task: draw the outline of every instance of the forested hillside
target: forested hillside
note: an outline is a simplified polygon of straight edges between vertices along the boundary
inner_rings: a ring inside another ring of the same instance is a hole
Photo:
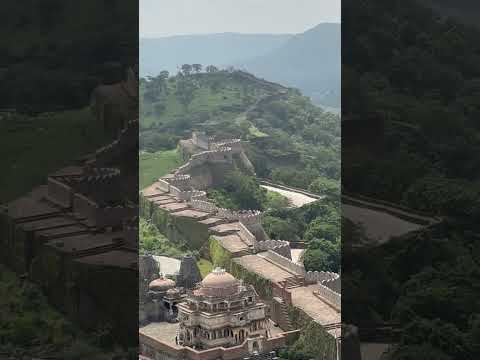
[[[397,239],[375,249],[351,249],[344,240],[342,251],[342,299],[344,303],[342,315],[343,320],[370,328],[373,324],[394,323],[401,330],[398,347],[389,355],[389,359],[474,359],[479,357],[479,307],[477,286],[480,270],[478,259],[478,227],[480,216],[480,129],[478,120],[480,99],[480,48],[477,30],[436,15],[429,9],[421,7],[417,1],[362,2],[348,0],[343,2],[343,57],[344,131],[349,128],[356,129],[342,149],[342,184],[345,190],[386,200],[442,216],[444,220],[443,227],[425,230],[406,239]]]
[[[228,138],[239,137],[249,142],[248,154],[255,166],[258,176],[286,184],[307,189],[312,187],[318,178],[325,178],[339,180],[340,160],[340,121],[338,116],[326,112],[315,106],[296,90],[260,80],[246,73],[238,71],[221,71],[217,70],[212,73],[202,72],[185,75],[170,76],[165,72],[155,78],[141,79],[141,108],[140,149],[150,152],[173,149],[180,138],[188,138],[193,130],[202,130],[213,136]]]
[[[209,195],[222,206],[238,209],[251,208],[265,210],[264,225],[271,238],[296,241],[307,240],[311,246],[305,260],[307,268],[338,271],[340,260],[340,225],[339,202],[340,152],[340,120],[338,116],[324,111],[313,104],[297,90],[259,79],[245,72],[233,70],[220,70],[212,66],[203,67],[199,64],[185,64],[177,75],[171,76],[165,71],[155,78],[142,79],[140,85],[141,104],[140,131],[140,167],[141,177],[148,172],[148,178],[144,177],[143,184],[147,185],[173,168],[180,157],[175,151],[179,139],[190,138],[192,130],[205,131],[208,135],[223,138],[238,137],[245,141],[247,154],[255,167],[257,177],[242,173],[228,174],[224,188],[210,191]],[[282,198],[273,196],[259,186],[258,178],[266,178],[276,182],[328,195],[331,199],[297,209],[282,209],[287,205]]]
[[[480,179],[480,160],[477,155],[480,148],[480,126],[478,120],[480,109],[480,48],[478,41],[478,31],[450,20],[439,19],[429,10],[409,1],[372,5],[368,8],[352,2],[350,11],[346,13],[345,34],[357,34],[362,40],[344,38],[349,45],[345,50],[344,79],[345,99],[344,110],[348,119],[348,112],[364,120],[372,116],[374,110],[384,122],[385,128],[382,149],[368,157],[356,159],[355,166],[349,166],[344,169],[349,190],[382,198],[439,214],[480,216],[480,189],[477,183]],[[375,28],[370,26],[375,16],[382,14]],[[367,130],[370,123],[364,121]]]

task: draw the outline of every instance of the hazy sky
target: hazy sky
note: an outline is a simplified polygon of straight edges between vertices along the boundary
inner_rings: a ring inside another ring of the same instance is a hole
[[[189,34],[197,34],[231,32],[248,33],[300,33],[322,22],[340,22],[341,6],[341,0],[140,0],[140,37],[154,37]]]

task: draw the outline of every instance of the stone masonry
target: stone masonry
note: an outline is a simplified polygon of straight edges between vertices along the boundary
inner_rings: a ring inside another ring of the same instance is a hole
[[[181,218],[204,227],[204,243],[210,237],[214,238],[232,257],[235,264],[246,271],[266,280],[276,300],[277,308],[272,314],[273,320],[285,326],[288,322],[287,308],[292,307],[301,311],[304,315],[324,328],[325,332],[331,335],[332,341],[336,344],[338,359],[340,353],[339,348],[341,341],[341,315],[340,275],[329,272],[309,272],[301,265],[292,261],[289,241],[269,240],[261,224],[262,213],[255,211],[242,211],[238,212],[219,208],[207,199],[205,191],[196,188],[196,169],[222,163],[230,163],[233,146],[238,146],[235,151],[243,153],[240,141],[230,140],[213,142],[203,134],[194,134],[189,143],[196,145],[198,152],[191,154],[185,164],[142,191],[143,207],[149,208],[150,216],[159,211],[166,215],[169,223]],[[187,236],[182,239],[188,242],[194,241]],[[150,345],[152,340],[147,340]]]

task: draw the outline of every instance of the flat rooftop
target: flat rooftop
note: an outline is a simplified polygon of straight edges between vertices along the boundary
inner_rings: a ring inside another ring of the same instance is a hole
[[[42,200],[38,198],[33,195],[28,195],[17,199],[8,204],[8,216],[15,220],[25,220],[37,218],[50,216],[60,214],[60,210],[46,201]]]
[[[341,313],[330,305],[314,295],[313,291],[318,290],[319,286],[316,284],[307,286],[289,289],[292,295],[292,304],[302,310],[321,325],[339,324],[341,321]]]
[[[258,255],[246,255],[239,258],[235,258],[233,261],[250,271],[255,273],[266,279],[271,281],[277,283],[284,281],[289,278],[295,275],[289,272]]]
[[[239,235],[233,234],[231,235],[227,235],[223,236],[217,235],[213,235],[214,238],[220,243],[223,248],[232,253],[235,253],[247,250],[249,249],[248,245],[244,242],[242,240]]]
[[[101,234],[86,234],[73,236],[54,240],[50,241],[45,245],[55,248],[57,252],[68,253],[76,253],[92,249],[96,249],[104,247],[112,246],[119,243],[113,240],[113,239],[117,237],[122,237],[122,232],[117,233]]]
[[[144,334],[164,343],[166,343],[174,347],[182,348],[182,346],[177,346],[175,343],[175,338],[177,334],[177,330],[179,329],[179,323],[157,322],[159,323],[151,323],[139,329],[140,334]]]
[[[37,235],[48,238],[61,237],[78,234],[82,232],[87,232],[88,230],[89,229],[85,226],[79,225],[70,225],[72,226],[67,226],[52,228],[45,230],[38,231]]]
[[[187,209],[185,210],[179,211],[172,214],[173,216],[182,217],[186,217],[191,218],[197,220],[203,220],[210,215],[209,213],[197,210],[191,209]]]
[[[56,216],[27,222],[22,224],[22,228],[26,231],[33,231],[44,230],[52,228],[56,228],[76,224],[77,222],[76,220],[72,219],[62,216]]]
[[[138,264],[138,256],[137,252],[132,251],[128,251],[121,249],[108,251],[100,254],[82,257],[74,261],[82,264],[112,267],[118,267],[128,269],[133,269],[137,272]]]
[[[166,192],[162,190],[158,189],[158,182],[155,182],[155,183],[149,186],[141,191],[142,195],[149,198],[152,197],[156,197],[156,196],[165,194]]]
[[[167,204],[161,204],[160,206],[161,208],[170,212],[174,212],[188,209],[188,205],[184,203],[169,203]]]

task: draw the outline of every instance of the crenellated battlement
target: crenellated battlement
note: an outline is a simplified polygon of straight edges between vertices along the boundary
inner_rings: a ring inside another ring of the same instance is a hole
[[[259,252],[271,250],[281,255],[286,258],[291,260],[291,250],[289,241],[279,240],[265,240],[263,241],[258,241],[254,243],[254,248],[256,252]]]
[[[174,174],[169,177],[165,177],[164,180],[168,182],[171,185],[177,187],[182,190],[190,190],[191,188],[191,176],[188,174]]]
[[[212,148],[213,150],[226,148],[230,151],[236,154],[237,154],[243,151],[243,147],[242,144],[241,139],[225,139],[227,140],[223,140],[216,142],[212,143]]]
[[[340,278],[339,274],[333,272],[325,271],[308,271],[305,276],[305,281],[310,284],[321,283],[334,280]]]

